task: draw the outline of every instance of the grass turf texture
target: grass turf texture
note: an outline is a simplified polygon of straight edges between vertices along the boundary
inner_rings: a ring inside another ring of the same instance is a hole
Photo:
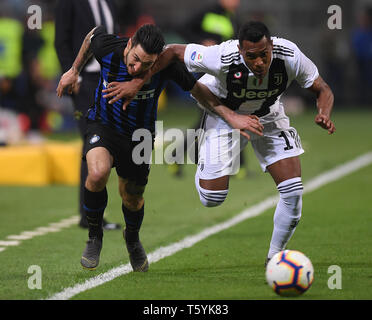
[[[272,228],[272,209],[260,216],[246,221],[232,228],[212,236],[192,247],[151,265],[151,271],[147,274],[130,274],[116,279],[99,287],[90,290],[76,296],[75,299],[154,299],[281,299],[266,285],[263,264]],[[310,257],[315,269],[315,280],[311,288],[299,299],[372,299],[372,239],[370,235],[370,226],[372,222],[372,209],[361,204],[361,200],[368,198],[372,168],[368,167],[338,181],[330,184],[304,196],[304,206],[303,217],[288,247],[303,251]],[[332,265],[339,265],[342,270],[342,290],[330,290],[327,285],[330,275],[327,268]],[[360,187],[351,189],[349,185],[357,185]],[[325,209],[324,203],[333,204]],[[349,195],[340,198],[340,194]]]
[[[102,286],[77,295],[73,299],[279,299],[265,283],[263,263],[267,251],[272,229],[272,209],[257,217],[249,220],[150,266],[148,274],[128,274]],[[371,224],[371,212],[369,200],[372,173],[369,167],[304,196],[303,218],[288,248],[299,249],[311,258],[315,269],[315,281],[312,288],[300,299],[371,299],[371,234],[368,228]],[[145,216],[141,237],[147,253],[196,233],[207,227],[225,220],[271,195],[276,194],[275,187],[269,175],[261,172],[252,150],[249,146],[246,151],[248,158],[247,166],[252,175],[243,181],[232,177],[228,199],[220,208],[208,209],[201,206],[194,188],[194,165],[185,166],[185,179],[176,179],[169,174],[166,165],[153,165],[145,195]],[[40,299],[120,265],[129,262],[120,231],[105,232],[100,265],[96,271],[90,272],[82,269],[79,263],[87,238],[87,232],[73,226],[62,231],[24,241],[19,246],[9,247],[0,254],[0,299]],[[332,137],[313,123],[313,112],[292,118],[292,124],[300,134],[306,153],[301,157],[304,183],[312,177],[336,166],[372,149],[371,113],[363,111],[353,112],[335,111],[334,115],[337,131]],[[6,236],[37,228],[76,214],[77,187],[54,186],[33,188],[32,187],[0,187],[0,240],[6,240]],[[159,120],[164,119],[164,127],[191,126],[198,116],[192,108],[170,108],[159,115]],[[116,175],[113,170],[108,186],[109,202],[105,215],[108,220],[123,223]],[[342,268],[343,290],[328,290],[328,267],[335,264]],[[32,275],[27,273],[28,267],[34,264],[42,268],[42,290],[30,290],[27,285],[28,278]]]

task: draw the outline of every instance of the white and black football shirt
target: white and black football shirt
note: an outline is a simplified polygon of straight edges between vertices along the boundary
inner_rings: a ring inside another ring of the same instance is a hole
[[[275,119],[275,113],[279,108],[279,100],[281,95],[288,87],[293,80],[297,81],[301,87],[306,88],[310,87],[319,75],[318,70],[314,63],[302,53],[298,47],[292,42],[283,38],[272,37],[273,43],[273,50],[272,59],[269,71],[265,77],[260,80],[256,78],[246,65],[243,58],[239,52],[238,46],[239,40],[230,40],[217,45],[208,47],[196,44],[190,44],[186,46],[184,57],[185,64],[190,72],[202,72],[207,73],[198,80],[206,85],[226,106],[240,113],[249,114],[254,114],[260,117],[265,117],[269,121],[271,115]]]

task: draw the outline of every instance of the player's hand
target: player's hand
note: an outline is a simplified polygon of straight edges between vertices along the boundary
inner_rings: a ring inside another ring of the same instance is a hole
[[[79,86],[78,83],[79,74],[72,68],[67,71],[67,72],[63,74],[60,80],[56,90],[57,94],[58,97],[62,97],[64,90],[67,89],[67,93],[70,94],[77,91]]]
[[[121,99],[125,99],[123,106],[123,110],[125,110],[129,104],[135,97],[137,93],[143,85],[143,80],[138,78],[134,78],[133,80],[125,82],[112,82],[108,84],[106,89],[101,91],[106,94],[102,98],[112,98],[109,100],[109,104],[112,104]]]
[[[328,130],[329,135],[330,134],[333,134],[336,130],[334,123],[330,119],[327,115],[321,114],[317,114],[315,118],[315,123],[317,124],[324,129]]]
[[[245,115],[234,113],[234,115],[230,117],[228,122],[232,127],[232,128],[240,130],[240,134],[250,140],[250,135],[245,131],[247,130],[260,136],[263,136],[263,132],[264,126],[259,122],[259,118],[257,116],[253,115]]]

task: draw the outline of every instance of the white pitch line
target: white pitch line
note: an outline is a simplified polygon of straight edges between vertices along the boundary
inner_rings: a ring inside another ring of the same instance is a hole
[[[10,235],[6,237],[9,240],[0,240],[0,252],[4,251],[8,246],[16,246],[20,245],[22,241],[31,239],[37,236],[41,236],[49,233],[58,232],[64,228],[68,228],[72,225],[77,224],[79,220],[79,216],[73,216],[62,220],[58,222],[51,223],[45,227],[39,227],[32,231],[24,231],[17,235]]]
[[[236,216],[226,221],[205,229],[193,236],[188,236],[180,241],[158,249],[148,255],[149,263],[154,263],[164,258],[172,255],[186,248],[188,248],[212,235],[229,228],[245,220],[259,215],[271,208],[275,206],[278,200],[279,196],[272,196],[253,206],[245,210]],[[372,163],[372,151],[353,160],[328,171],[310,180],[304,187],[304,193],[308,193],[317,189],[327,184],[339,179]],[[108,282],[118,277],[133,272],[129,263],[112,269],[75,286],[66,288],[64,290],[49,297],[48,300],[67,300],[78,294]]]

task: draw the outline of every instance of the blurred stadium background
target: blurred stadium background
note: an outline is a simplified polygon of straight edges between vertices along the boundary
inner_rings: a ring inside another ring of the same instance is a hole
[[[23,136],[33,141],[43,138],[39,133],[47,133],[64,131],[70,132],[76,130],[72,115],[73,110],[69,96],[59,101],[55,96],[54,91],[60,75],[60,66],[53,47],[54,35],[54,11],[55,1],[0,0],[0,95],[1,119],[9,118],[10,123],[2,119],[1,128],[0,143],[18,142]],[[266,1],[241,0],[236,19],[241,22],[253,19],[266,21],[273,34],[287,38],[295,42],[318,66],[324,79],[329,83],[335,94],[337,108],[351,106],[349,105],[371,107],[371,92],[372,80],[371,64],[372,58],[372,36],[366,37],[363,45],[352,40],[357,34],[363,32],[371,34],[372,30],[371,14],[372,0],[339,1],[298,1],[294,0]],[[181,1],[159,0],[116,0],[118,9],[117,16],[120,25],[121,35],[131,35],[140,24],[153,21],[161,27],[168,43],[177,42],[186,42],[181,31],[187,29],[186,23],[190,16],[217,1],[211,0],[201,2],[197,0]],[[342,8],[342,30],[328,30],[327,25],[327,7],[337,4]],[[43,30],[28,30],[27,19],[31,16],[27,12],[28,7],[34,3],[42,8]],[[306,92],[297,91],[295,84],[289,94],[299,96],[307,106]],[[19,132],[15,122],[10,121],[9,111],[18,114]],[[179,94],[168,89],[169,96]],[[7,124],[12,134],[4,132]],[[11,56],[3,54],[9,50],[12,52]]]
[[[26,230],[32,230],[78,214],[76,207],[80,149],[80,142],[71,99],[68,95],[59,100],[54,93],[62,72],[54,48],[54,13],[55,1],[0,0],[0,185],[0,240],[0,253],[2,259],[0,299],[34,299],[45,298],[61,289],[87,279],[91,274],[83,273],[78,263],[86,236],[77,226],[55,233],[13,247],[9,235],[21,235]],[[249,20],[262,20],[267,24],[273,34],[294,41],[305,54],[313,60],[335,94],[335,112],[337,132],[329,141],[325,132],[314,126],[315,98],[293,84],[285,95],[287,102],[287,112],[291,114],[307,151],[303,157],[304,180],[371,150],[372,68],[372,0],[312,0],[241,0],[237,16],[239,23]],[[343,298],[371,298],[370,292],[363,289],[372,279],[363,278],[371,264],[371,249],[368,223],[371,219],[370,202],[357,188],[367,193],[371,172],[370,168],[349,181],[350,185],[339,182],[334,195],[330,187],[321,195],[318,207],[307,207],[311,213],[295,243],[312,257],[321,278],[326,282],[326,267],[335,262],[350,267],[350,284],[357,283],[357,288],[330,297]],[[187,166],[185,180],[179,181],[167,174],[167,169],[154,166],[146,198],[149,203],[143,238],[150,251],[230,217],[274,192],[273,186],[268,176],[262,174],[254,158],[253,151],[248,150],[248,165],[252,173],[251,180],[235,180],[229,200],[223,207],[207,212],[200,205],[193,188],[194,166]],[[196,281],[210,280],[229,281],[237,272],[247,276],[245,268],[248,264],[259,289],[263,283],[263,258],[271,229],[272,213],[268,212],[265,217],[225,235],[227,239],[239,241],[249,227],[254,235],[241,251],[253,250],[253,254],[222,258],[219,253],[223,245],[229,247],[224,237],[214,253],[212,244],[208,250],[200,246],[199,261],[193,261],[194,253],[184,259],[170,260],[173,265],[160,264],[150,278],[155,282],[133,276],[128,280],[138,290],[137,280],[143,281],[150,289],[164,277],[165,284],[173,282],[176,276],[179,282],[191,274],[191,294],[183,293],[183,284],[164,293],[155,286],[153,295],[131,295],[135,290],[127,290],[123,296],[135,299],[199,298],[236,299],[257,297],[244,295],[251,282],[250,273],[238,292],[234,286],[239,286],[242,278],[238,276],[232,280],[231,293],[219,295],[219,285],[197,295],[192,286]],[[211,0],[174,1],[170,0],[116,0],[121,36],[130,36],[142,23],[155,22],[163,31],[167,42],[187,43],[183,31],[188,28],[186,23],[190,17],[217,1]],[[192,127],[199,114],[187,94],[182,93],[173,86],[169,86],[161,102],[159,118],[164,119],[166,127]],[[101,273],[123,262],[122,243],[117,241],[116,234],[108,234]],[[46,272],[43,284],[47,291],[30,291],[24,281],[27,268],[32,262],[41,265]],[[116,181],[113,176],[109,184],[111,202],[107,210],[111,220],[122,221],[119,198],[116,193]],[[42,9],[43,26],[41,30],[29,30],[27,26],[28,15],[27,10],[30,5],[39,5]],[[339,5],[342,10],[342,29],[331,30],[326,26],[330,15],[326,12],[330,5]],[[198,266],[208,255],[211,267],[221,263],[225,265],[211,275],[208,268]],[[108,287],[106,293],[93,293],[82,298],[110,297],[118,290]],[[345,237],[338,231],[347,225],[354,237],[350,241],[338,242]],[[355,207],[339,194],[346,194],[347,187],[355,193]],[[315,299],[329,299],[329,290],[323,288],[322,294],[310,296]],[[343,199],[337,208],[325,207],[332,198],[335,203]],[[319,225],[325,211],[330,214],[326,223]],[[350,216],[350,212],[359,213],[360,221]],[[263,289],[258,298],[267,298]],[[355,257],[356,247],[362,254]]]

